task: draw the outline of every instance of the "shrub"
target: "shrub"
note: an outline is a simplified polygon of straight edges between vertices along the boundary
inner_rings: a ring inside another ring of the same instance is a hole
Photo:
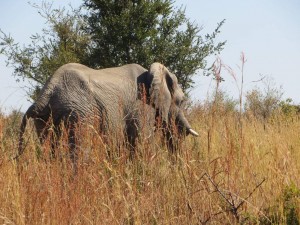
[[[275,83],[271,77],[267,77],[263,82],[263,88],[256,87],[246,93],[245,112],[259,119],[267,120],[272,114],[275,110],[279,108],[280,103],[282,95],[283,94],[281,88],[277,88],[275,84]]]
[[[293,100],[291,98],[287,98],[286,100],[280,102],[280,104],[279,104],[281,112],[286,116],[291,117],[289,116],[294,116],[296,114],[300,112],[300,106],[298,105],[293,104]]]

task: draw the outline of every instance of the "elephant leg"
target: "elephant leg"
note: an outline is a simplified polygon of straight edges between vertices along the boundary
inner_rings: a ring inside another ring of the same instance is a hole
[[[51,134],[51,156],[52,158],[56,158],[57,154],[56,153],[56,149],[57,149],[59,145],[59,141],[61,136],[62,131],[60,127],[59,126],[59,125],[55,126],[54,126],[53,130],[54,130]]]
[[[55,127],[54,135],[53,133],[49,134],[49,125],[43,120],[39,118],[38,118],[34,121],[36,129],[40,144],[43,145],[48,135],[50,135],[51,149],[51,153],[50,151],[51,157],[51,158],[55,158],[55,149],[57,146],[57,142],[59,135],[59,134],[56,128]]]
[[[164,130],[163,135],[166,141],[167,148],[169,151],[169,152],[173,154],[177,152],[178,150],[178,144],[179,144],[178,140],[179,140],[177,135],[175,134],[177,133],[172,130],[172,127],[164,125],[165,129]]]
[[[76,175],[77,173],[78,167],[77,162],[78,164],[78,150],[76,146],[76,139],[75,124],[73,121],[71,124],[70,122],[68,133],[68,138],[69,152],[71,161],[73,166],[74,172]]]
[[[136,120],[129,120],[131,121],[126,121],[126,131],[127,145],[130,152],[130,154],[129,156],[131,160],[133,159],[135,155],[136,143],[138,135],[138,121]]]
[[[48,135],[48,128],[47,123],[43,120],[38,118],[34,120],[34,122],[36,130],[40,143],[41,144],[43,144],[44,143],[46,138]]]

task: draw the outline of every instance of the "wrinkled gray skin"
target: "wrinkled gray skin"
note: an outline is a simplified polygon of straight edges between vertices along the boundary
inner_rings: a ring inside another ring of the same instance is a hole
[[[60,133],[59,126],[62,121],[69,130],[69,144],[72,161],[76,159],[75,136],[75,126],[78,121],[84,121],[95,116],[99,117],[99,128],[102,133],[116,134],[118,131],[122,131],[133,150],[142,125],[141,117],[146,117],[141,115],[142,109],[146,107],[148,124],[150,126],[157,124],[161,120],[161,127],[165,128],[165,136],[168,140],[168,146],[172,152],[175,146],[172,143],[172,124],[171,120],[175,121],[177,131],[181,134],[190,134],[199,136],[191,127],[184,115],[181,106],[184,99],[184,95],[178,84],[176,76],[168,71],[166,67],[158,63],[153,63],[150,68],[149,71],[137,64],[130,64],[119,67],[97,70],[92,69],[80,64],[70,63],[60,67],[46,83],[39,96],[36,102],[29,107],[23,118],[20,131],[20,137],[18,157],[24,150],[23,141],[23,136],[28,118],[33,118],[37,133],[42,144],[47,136],[50,119],[54,126],[56,135],[59,137]]]

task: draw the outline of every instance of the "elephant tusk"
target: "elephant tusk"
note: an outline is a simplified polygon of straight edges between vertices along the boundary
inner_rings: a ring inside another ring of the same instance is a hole
[[[192,129],[188,129],[189,133],[193,135],[194,136],[198,137],[199,135],[197,132]]]

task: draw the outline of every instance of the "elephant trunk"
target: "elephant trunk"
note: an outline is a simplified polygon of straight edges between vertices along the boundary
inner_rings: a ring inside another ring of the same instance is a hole
[[[172,152],[175,152],[179,146],[179,140],[185,135],[191,134],[191,135],[195,136],[199,136],[199,134],[191,128],[191,126],[185,116],[182,110],[179,110],[175,119],[175,125],[174,123],[170,122],[165,125],[170,129],[166,129],[165,136],[167,140],[167,145],[168,149]],[[171,119],[172,118],[170,115],[169,119]],[[174,131],[176,132],[174,136]],[[177,132],[177,136],[176,134]]]
[[[196,131],[191,128],[191,126],[186,118],[183,113],[181,109],[178,113],[177,118],[179,130],[182,132],[185,130],[186,134],[190,134],[194,136],[199,136],[199,135]]]

